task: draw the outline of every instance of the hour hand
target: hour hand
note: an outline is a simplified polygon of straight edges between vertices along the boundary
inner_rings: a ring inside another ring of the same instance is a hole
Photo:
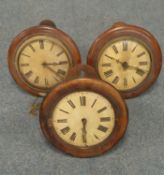
[[[63,80],[63,78],[59,73],[54,70],[48,65],[44,65],[45,69],[46,68],[53,73],[62,80]]]
[[[87,119],[83,118],[82,121],[82,126],[83,124],[82,131],[82,139],[85,144],[87,144],[87,140],[86,135],[87,137],[86,123],[87,125]]]

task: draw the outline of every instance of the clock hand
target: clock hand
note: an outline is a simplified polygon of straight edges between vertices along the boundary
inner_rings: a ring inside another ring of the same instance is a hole
[[[82,138],[84,143],[85,143],[86,145],[87,141],[86,137],[87,133],[86,127],[87,121],[88,120],[84,118],[80,121],[82,121],[83,128],[82,129]]]
[[[116,61],[118,63],[122,64],[122,62],[115,58],[107,55],[104,55],[107,57],[111,59],[112,60]]]
[[[55,65],[55,66],[60,64],[55,62],[51,63],[47,63],[45,62],[41,65],[46,66],[51,65]]]
[[[48,70],[52,72],[58,77],[63,80],[63,77],[58,74],[57,72],[47,65],[43,65],[44,67],[48,69]]]
[[[123,69],[126,70],[131,68],[132,69],[136,69],[136,71],[148,72],[137,67],[129,65],[127,62],[122,62],[119,60],[113,57],[106,55],[105,56],[111,59],[112,60],[113,60],[122,65]]]
[[[125,61],[122,65],[124,69],[135,69],[136,71],[140,71],[145,73],[146,72],[148,71],[144,70],[143,70],[138,67],[130,65],[126,62]]]
[[[65,61],[59,61],[58,63],[56,62],[49,63],[45,62],[44,61],[43,66],[52,65],[57,66],[55,65],[67,64],[69,62]]]

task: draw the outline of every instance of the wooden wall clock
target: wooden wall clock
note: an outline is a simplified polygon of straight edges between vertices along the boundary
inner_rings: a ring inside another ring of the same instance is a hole
[[[124,98],[131,98],[139,95],[145,91],[154,83],[158,76],[160,72],[162,61],[162,56],[161,52],[160,47],[157,41],[151,33],[140,27],[119,22],[113,25],[113,27],[109,29],[100,35],[95,41],[92,45],[89,52],[87,61],[89,65],[93,66],[96,70],[100,78],[106,82],[112,85],[119,90]]]
[[[69,69],[78,63],[80,63],[80,54],[78,49],[76,45],[72,39],[65,33],[57,28],[53,22],[49,20],[46,20],[41,22],[39,26],[32,27],[25,30],[16,36],[12,42],[8,54],[8,63],[10,72],[12,76],[18,85],[25,90],[34,95],[40,96],[44,96],[53,86],[63,81],[67,74]]]
[[[95,73],[93,68],[89,66],[80,65],[75,68],[71,69],[65,82],[59,85],[50,92],[45,98],[41,106],[40,113],[40,125],[43,132],[46,137],[53,145],[66,153],[79,157],[90,157],[100,155],[111,149],[123,136],[126,130],[128,122],[128,113],[127,108],[125,102],[119,93],[115,88],[100,80],[99,80]]]

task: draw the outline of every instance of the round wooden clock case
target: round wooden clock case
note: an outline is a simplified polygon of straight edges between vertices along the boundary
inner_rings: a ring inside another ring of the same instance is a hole
[[[19,86],[28,92],[34,95],[39,96],[43,96],[47,94],[52,87],[61,82],[65,79],[70,68],[79,63],[80,63],[80,54],[78,49],[76,45],[72,39],[65,33],[57,28],[53,22],[49,20],[46,20],[41,22],[39,26],[35,26],[27,29],[22,32],[16,36],[13,40],[9,49],[8,56],[8,64],[10,72],[13,78]]]
[[[71,69],[65,82],[55,87],[45,98],[41,106],[40,113],[40,123],[41,129],[46,138],[56,147],[66,153],[79,157],[90,157],[100,155],[111,149],[114,145],[118,143],[123,136],[126,130],[128,122],[128,113],[127,108],[125,102],[122,98],[118,91],[113,87],[102,81],[97,78],[99,77],[95,74],[94,69],[89,66],[80,65],[75,68]]]
[[[121,95],[125,98],[131,98],[139,95],[147,90],[157,79],[161,69],[162,61],[162,56],[159,44],[155,38],[151,33],[144,29],[140,27],[119,22],[113,25],[114,26],[103,33],[95,40],[90,49],[87,60],[87,63],[95,68],[101,79],[110,84],[120,91]]]

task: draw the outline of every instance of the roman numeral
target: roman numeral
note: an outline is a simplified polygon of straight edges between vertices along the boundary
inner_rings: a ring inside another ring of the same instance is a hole
[[[110,67],[111,65],[111,63],[104,63],[103,62],[102,67]]]
[[[127,87],[128,83],[127,79],[125,77],[124,79],[124,87]]]
[[[56,55],[57,57],[61,56],[64,52],[63,50],[61,51]]]
[[[52,51],[55,45],[53,42],[50,49],[50,51]]]
[[[67,123],[67,119],[60,119],[56,121],[59,123]]]
[[[30,56],[24,53],[20,54],[27,57],[31,57]]]
[[[82,106],[86,106],[86,97],[84,96],[80,96],[80,105]]]
[[[60,60],[59,65],[68,64],[68,61],[61,61]]]
[[[35,51],[35,49],[34,48],[30,43],[29,46],[34,53]]]
[[[141,76],[142,76],[146,73],[141,69],[137,69],[136,73]]]
[[[27,63],[23,63],[19,66],[24,67],[26,67],[30,65]]]
[[[58,83],[59,81],[56,77],[53,77]]]
[[[103,132],[105,132],[109,129],[107,127],[100,125],[99,126],[97,129]]]
[[[124,41],[123,44],[123,51],[127,51],[128,49],[128,45],[127,41]]]
[[[73,109],[76,108],[76,107],[72,101],[70,100],[67,101],[68,103]]]
[[[145,56],[145,52],[143,52],[137,55],[138,58],[143,56],[144,54]]]
[[[113,71],[111,70],[107,70],[109,71],[104,72],[105,77],[107,78],[113,74]]]
[[[43,40],[39,40],[40,49],[44,49],[44,41]]]
[[[116,46],[114,45],[113,44],[112,48],[116,54],[118,54],[118,50]]]
[[[46,77],[45,80],[45,85],[48,86],[49,84],[49,83]]]
[[[117,84],[119,80],[119,77],[117,76],[113,79],[112,83],[115,84]]]
[[[107,109],[107,107],[104,107],[100,109],[96,112],[100,113]]]
[[[142,65],[147,65],[149,63],[146,61],[141,61],[140,60],[139,65],[144,66]]]
[[[93,108],[97,101],[97,99],[95,99],[91,106]]]
[[[99,140],[99,137],[96,135],[93,136],[98,140]]]
[[[73,141],[75,141],[76,137],[76,133],[75,132],[71,134],[73,135],[70,136],[70,140]]]
[[[33,72],[31,71],[27,71],[29,72],[25,73],[25,75],[28,79],[29,78],[32,76]]]
[[[132,77],[134,83],[136,83],[136,81],[134,77]]]
[[[61,131],[65,136],[70,130],[70,128],[68,127],[64,127],[66,128],[61,129]]]
[[[132,50],[131,52],[133,53],[136,49],[137,48],[137,44]]]
[[[62,109],[59,109],[60,111],[64,113],[69,114],[69,112]]]
[[[111,121],[111,118],[109,117],[102,117],[101,119],[100,117],[100,122],[106,122]]]
[[[37,76],[34,81],[35,84],[38,84],[39,82],[39,76]]]
[[[59,74],[63,75],[63,76],[67,73],[63,70],[60,69],[56,72]]]

